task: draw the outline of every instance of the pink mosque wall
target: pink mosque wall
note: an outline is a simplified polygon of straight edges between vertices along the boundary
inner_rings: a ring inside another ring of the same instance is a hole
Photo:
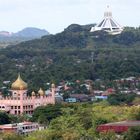
[[[10,114],[14,114],[19,115],[24,113],[27,114],[32,114],[34,109],[38,107],[39,106],[43,106],[49,104],[55,104],[55,87],[52,87],[50,95],[46,96],[47,95],[41,96],[30,96],[32,97],[26,96],[26,94],[27,90],[13,90],[12,93],[13,93],[12,97],[1,98],[0,101],[0,106],[1,106],[0,110],[3,110],[9,112]],[[17,96],[14,95],[16,92]],[[4,108],[1,107],[4,106]]]

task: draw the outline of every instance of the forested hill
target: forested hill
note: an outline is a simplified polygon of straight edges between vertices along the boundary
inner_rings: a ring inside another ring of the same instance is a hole
[[[32,41],[27,41],[29,42],[19,44],[18,46],[28,47],[46,48],[53,48],[57,49],[68,48],[88,48],[101,47],[111,46],[111,47],[115,45],[115,46],[130,47],[135,46],[135,44],[139,43],[140,39],[140,28],[126,27],[123,33],[119,35],[113,36],[108,35],[106,32],[101,31],[93,32],[91,34],[90,30],[93,25],[95,24],[85,25],[82,26],[77,24],[73,24],[69,26],[64,30],[64,31],[55,35],[53,35],[45,36],[40,39]]]
[[[45,87],[45,83],[51,81],[58,82],[64,80],[74,80],[78,79],[82,80],[87,79],[93,79],[91,80],[99,79],[110,80],[130,76],[140,76],[140,62],[139,64],[140,56],[140,28],[133,28],[127,27],[122,34],[115,36],[111,36],[104,32],[98,32],[90,33],[89,30],[94,25],[86,25],[82,26],[75,24],[73,24],[68,27],[61,33],[54,35],[43,36],[41,39],[37,39],[21,43],[15,46],[10,46],[5,49],[1,49],[0,54],[0,73],[1,71],[0,79],[0,83],[5,80],[14,80],[19,70],[23,76],[23,79],[29,83],[30,88],[34,87],[39,89],[39,86]]]

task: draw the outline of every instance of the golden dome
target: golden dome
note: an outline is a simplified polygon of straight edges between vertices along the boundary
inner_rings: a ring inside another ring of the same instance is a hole
[[[40,96],[44,96],[45,94],[45,93],[42,89],[41,87],[38,92]]]
[[[34,91],[32,91],[31,95],[34,96],[36,95]]]
[[[53,82],[51,85],[52,88],[55,88],[55,84]]]
[[[27,83],[25,83],[21,78],[19,73],[17,80],[16,81],[12,83],[11,88],[14,90],[26,90],[27,88]]]

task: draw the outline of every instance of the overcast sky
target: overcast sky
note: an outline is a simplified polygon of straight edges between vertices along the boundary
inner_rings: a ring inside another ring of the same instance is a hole
[[[140,24],[140,0],[0,0],[0,30],[7,30],[11,32],[15,32],[25,27],[36,27],[48,30],[51,33],[57,33],[62,31],[68,26],[73,23],[81,24],[82,25],[86,24],[97,23],[101,21],[103,17],[103,14],[105,10],[107,5],[111,5],[110,6],[112,10],[114,19],[120,24],[124,26],[133,26],[138,27]]]

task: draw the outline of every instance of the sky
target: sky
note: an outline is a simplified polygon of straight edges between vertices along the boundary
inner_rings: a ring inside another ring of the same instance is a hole
[[[16,32],[26,27],[35,27],[43,29],[45,29],[51,33],[54,34],[62,31],[69,25],[74,23],[82,25],[96,23],[100,22],[103,18],[104,11],[106,10],[107,5],[109,5],[111,9],[113,14],[113,18],[121,25],[124,26],[128,26],[139,27],[140,25],[140,0],[0,0],[0,31],[6,30],[7,31],[12,32]]]

